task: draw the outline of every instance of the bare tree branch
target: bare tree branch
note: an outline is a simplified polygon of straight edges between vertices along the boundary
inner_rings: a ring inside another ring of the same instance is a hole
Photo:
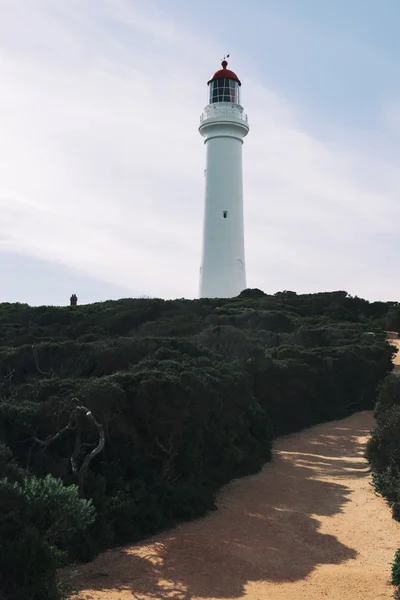
[[[104,429],[103,425],[97,422],[92,413],[92,412],[86,409],[86,416],[97,429],[99,436],[99,441],[97,446],[92,450],[90,454],[86,455],[80,469],[80,473],[85,475],[88,469],[90,463],[96,455],[100,453],[103,449],[105,444],[105,438]]]
[[[167,458],[163,463],[161,475],[161,482],[170,484],[174,482],[178,479],[180,475],[173,477],[173,463],[174,459],[178,453],[179,449],[179,444],[177,443],[176,436],[170,433],[167,446],[166,446],[159,440],[158,436],[155,436],[155,440],[157,447],[163,451]]]
[[[54,372],[52,368],[49,372],[44,371],[40,368],[39,361],[38,350],[35,346],[34,343],[31,347],[35,362],[36,367],[39,373],[48,377],[54,377]]]
[[[58,439],[68,430],[76,429],[73,425],[76,418],[76,409],[74,409],[70,415],[69,421],[67,425],[54,435],[47,438],[43,441],[36,437],[32,438],[43,447],[46,448],[52,443]]]
[[[75,474],[79,473],[78,472],[78,466],[77,466],[80,453],[81,449],[81,434],[79,430],[76,431],[76,436],[74,449],[70,458],[71,465],[72,471]]]
[[[55,434],[45,439],[47,440],[41,440],[36,437],[32,438],[45,449],[51,444],[61,437],[67,430],[75,430],[75,444],[70,458],[70,462],[72,471],[78,478],[78,485],[80,494],[83,495],[84,480],[88,470],[91,461],[104,449],[105,443],[105,439],[104,426],[96,420],[91,411],[86,407],[80,404],[77,398],[72,399],[76,406],[70,414],[68,424]],[[84,416],[97,429],[98,435],[98,441],[93,443],[82,442],[82,434],[78,420],[80,415]],[[91,452],[85,455],[81,465],[79,468],[79,459],[82,453],[82,448],[92,448]]]
[[[12,390],[12,378],[15,372],[15,370],[10,370],[2,379],[0,383],[0,398],[3,398],[3,388],[8,385],[9,387],[9,392],[11,396]]]

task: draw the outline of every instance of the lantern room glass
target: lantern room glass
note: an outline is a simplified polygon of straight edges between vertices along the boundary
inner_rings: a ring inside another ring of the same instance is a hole
[[[220,102],[231,103],[236,104],[240,104],[240,87],[239,82],[232,79],[224,78],[219,78],[210,82],[209,87],[209,104],[212,104]]]

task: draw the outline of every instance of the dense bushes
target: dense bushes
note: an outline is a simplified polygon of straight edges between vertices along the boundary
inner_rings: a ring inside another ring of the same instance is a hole
[[[392,349],[373,320],[385,318],[383,308],[340,292],[301,296],[289,291],[269,297],[259,290],[250,290],[231,300],[126,300],[66,308],[0,305],[0,438],[0,494],[0,528],[14,522],[14,530],[0,529],[5,558],[0,560],[0,589],[8,600],[31,598],[57,598],[59,594],[54,572],[61,560],[87,560],[106,547],[140,539],[182,519],[197,517],[212,508],[215,490],[233,477],[254,472],[270,457],[273,438],[328,419],[343,417],[356,410],[373,407],[376,386],[391,369]],[[5,587],[4,568],[15,576],[21,565],[19,555],[28,564],[26,581],[14,581],[15,588]]]
[[[372,468],[374,485],[377,491],[383,495],[391,505],[400,501],[400,376],[391,373],[383,382],[380,387],[374,413],[377,424],[367,445],[366,456]]]
[[[87,527],[94,519],[94,512],[91,501],[79,499],[76,486],[64,486],[62,481],[48,475],[43,478],[25,477],[20,481],[13,481],[7,477],[0,479],[0,588],[6,599],[25,600],[57,600],[63,596],[63,591],[56,577],[57,568],[64,564],[66,556],[62,548],[75,537],[78,531]],[[2,445],[3,465],[5,456],[12,463],[9,454]],[[15,476],[15,465],[11,464],[10,473]]]
[[[393,518],[400,522],[400,376],[396,374],[389,374],[380,386],[374,413],[376,421],[376,426],[367,445],[366,456],[371,466],[372,472],[373,484],[376,491],[383,496],[391,507]],[[396,597],[400,598],[400,548],[396,553],[392,567],[392,583],[397,586]]]
[[[400,549],[396,552],[394,560],[392,564],[392,574],[391,581],[393,585],[400,586]]]

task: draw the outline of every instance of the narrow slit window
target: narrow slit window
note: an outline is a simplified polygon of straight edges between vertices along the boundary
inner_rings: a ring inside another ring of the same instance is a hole
[[[226,219],[228,214],[228,211],[223,211],[223,218]]]

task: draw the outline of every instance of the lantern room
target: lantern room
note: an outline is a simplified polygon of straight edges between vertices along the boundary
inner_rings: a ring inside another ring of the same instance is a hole
[[[228,62],[224,59],[221,64],[222,69],[218,70],[208,82],[209,90],[209,104],[219,103],[220,102],[235,104],[240,104],[240,89],[241,83],[236,74],[227,68]]]

